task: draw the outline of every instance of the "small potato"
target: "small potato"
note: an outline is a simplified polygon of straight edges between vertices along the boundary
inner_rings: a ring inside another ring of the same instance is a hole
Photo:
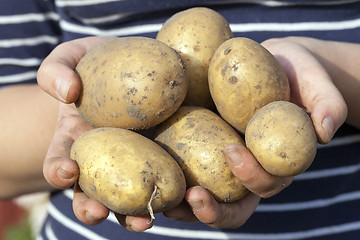
[[[205,107],[211,109],[216,109],[210,95],[208,84],[208,68],[212,57],[218,47],[225,41],[234,36],[226,19],[221,15],[215,11],[204,7],[195,7],[177,13],[166,21],[158,33],[156,39],[160,40],[176,50],[181,55],[185,62],[188,73],[189,83],[189,87],[187,95],[184,101],[183,105]]]
[[[284,101],[277,101],[268,104],[258,110],[252,117],[247,126],[245,136],[246,145],[266,171],[277,176],[295,176],[305,171],[312,163],[317,151],[317,138],[313,127],[312,122],[306,112],[295,104]]]
[[[176,162],[167,152],[154,142],[136,133],[129,130],[117,128],[98,128],[89,131],[80,136],[73,144],[71,150],[71,158],[77,162],[80,171],[79,182],[81,189],[85,192],[87,196],[100,202],[116,213],[127,215],[146,215],[164,211],[172,208],[176,206],[183,200],[186,189],[186,185],[184,176],[180,168]]]
[[[185,98],[188,86],[188,82],[184,64],[179,54],[164,43],[153,39],[142,37],[125,37],[111,40],[95,48],[84,56],[77,65],[76,70],[82,83],[82,90],[76,105],[82,117],[93,127],[117,127],[129,129],[145,129],[156,125],[163,121],[173,114],[181,104]]]
[[[232,127],[217,115],[211,111],[207,109],[199,107],[187,107],[183,106],[171,117],[162,124],[157,130],[155,141],[170,153],[179,164],[184,173],[188,187],[197,186],[201,186],[207,189],[214,197],[218,202],[233,202],[243,197],[248,191],[232,173],[230,168],[227,163],[222,150],[230,143],[237,143],[244,144],[242,139]]]
[[[290,101],[290,89],[287,77],[281,66],[272,54],[265,49],[262,45],[248,38],[233,38],[223,43],[217,50],[213,57],[209,67],[209,84],[211,95],[221,116],[234,127],[241,132],[244,133],[248,122],[257,109],[271,102],[281,100]]]

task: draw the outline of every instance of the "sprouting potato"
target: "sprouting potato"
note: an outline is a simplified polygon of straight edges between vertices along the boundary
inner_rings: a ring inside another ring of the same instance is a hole
[[[150,215],[170,209],[176,206],[183,200],[186,189],[186,185],[184,175],[177,163],[167,152],[154,142],[130,130],[106,127],[94,129],[87,132],[80,136],[73,144],[71,150],[71,158],[77,162],[80,171],[79,182],[80,187],[85,193],[89,197],[97,200],[115,212],[120,214],[137,216]]]

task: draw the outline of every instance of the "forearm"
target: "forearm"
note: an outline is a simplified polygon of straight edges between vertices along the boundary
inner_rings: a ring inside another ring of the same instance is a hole
[[[359,112],[360,100],[359,96],[360,90],[360,70],[359,66],[360,58],[360,44],[330,41],[325,41],[311,38],[295,37],[294,36],[286,39],[295,42],[303,46],[313,53],[326,69],[331,77],[335,85],[339,90],[343,96],[348,107],[348,116],[346,121],[350,124],[360,129],[360,110]]]
[[[52,138],[56,122],[58,103],[53,99],[41,90],[36,84],[32,85],[17,85],[0,89],[0,126],[1,130],[0,139],[0,172],[0,198],[11,198],[26,193],[49,190],[50,186],[44,179],[42,170],[43,164],[48,147]]]

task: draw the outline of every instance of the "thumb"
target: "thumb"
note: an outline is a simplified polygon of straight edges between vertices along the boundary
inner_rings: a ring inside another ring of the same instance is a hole
[[[72,103],[76,101],[81,91],[81,82],[75,71],[75,69],[78,63],[85,54],[98,45],[111,39],[114,37],[88,37],[74,40],[60,44],[45,58],[40,67],[37,74],[37,81],[40,87],[46,92],[63,103]]]
[[[331,77],[323,66],[312,53],[302,46],[297,43],[285,40],[278,39],[276,40],[269,40],[263,43],[263,44],[277,59],[285,71],[289,80],[291,91],[291,102],[303,107],[310,115],[319,143],[328,143],[332,138],[339,127],[344,123],[347,116],[347,106],[343,97],[339,91],[332,82]]]
[[[316,96],[317,98],[313,102],[309,103],[307,108],[310,112],[314,127],[316,133],[318,137],[318,141],[325,144],[329,142],[332,138],[340,126],[344,123],[347,116],[347,107],[343,98],[337,89],[320,95]]]

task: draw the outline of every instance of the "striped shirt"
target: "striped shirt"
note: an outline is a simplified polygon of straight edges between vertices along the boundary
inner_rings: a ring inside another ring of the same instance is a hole
[[[178,11],[195,6],[206,6],[214,9],[227,19],[235,36],[249,37],[259,42],[272,37],[305,36],[322,39],[360,43],[360,1],[350,0],[293,0],[289,1],[257,0],[187,0],[177,1],[161,0],[155,1],[145,0],[0,0],[0,85],[24,83],[35,83],[36,71],[42,61],[56,45],[62,42],[77,38],[93,35],[138,36],[155,37],[163,22]],[[38,239],[192,239],[262,239],[266,240],[297,239],[357,239],[360,234],[360,152],[360,131],[344,124],[328,145],[319,145],[316,159],[308,171],[296,177],[291,185],[279,194],[269,199],[262,199],[254,214],[244,226],[236,230],[220,229],[213,229],[201,223],[182,223],[165,218],[162,214],[157,214],[154,227],[142,233],[133,233],[122,228],[112,213],[101,225],[88,226],[78,221],[74,215],[72,208],[72,189],[52,193],[48,209],[49,213]]]

